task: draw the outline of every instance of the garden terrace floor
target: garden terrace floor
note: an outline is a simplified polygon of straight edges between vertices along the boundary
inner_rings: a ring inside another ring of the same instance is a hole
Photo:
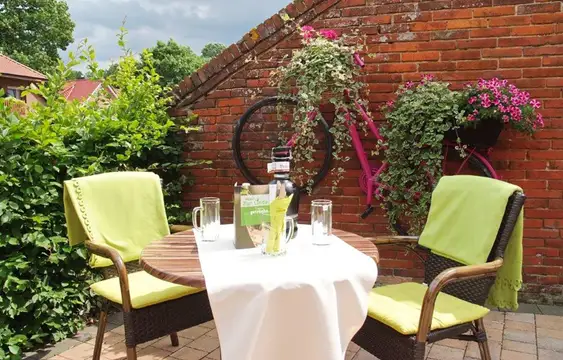
[[[493,360],[563,360],[563,307],[522,304],[518,313],[492,311],[486,318],[486,326]],[[138,347],[138,360],[220,360],[220,352],[216,329],[212,321],[178,333],[180,342],[179,347],[172,347],[168,337],[146,343]],[[27,355],[24,360],[48,359],[53,360],[84,360],[92,358],[96,326],[89,326],[75,336],[48,348]],[[480,358],[477,344],[453,340],[445,340],[432,345],[427,352],[427,360],[471,360]],[[102,360],[115,360],[126,359],[122,318],[121,313],[114,313],[109,318],[102,355]],[[346,360],[378,360],[375,358],[352,343],[347,352]]]

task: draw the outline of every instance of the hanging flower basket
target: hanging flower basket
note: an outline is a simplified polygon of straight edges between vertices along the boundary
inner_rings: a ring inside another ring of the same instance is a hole
[[[459,139],[463,145],[468,145],[480,148],[489,148],[495,145],[505,125],[509,126],[518,131],[531,135],[538,129],[544,127],[543,116],[535,110],[541,107],[540,101],[531,98],[529,93],[518,89],[515,85],[509,84],[507,80],[500,80],[495,78],[490,80],[481,79],[476,85],[468,84],[462,94],[462,108],[467,115],[463,120],[457,124],[458,129],[449,131],[446,135],[446,139],[455,142]]]
[[[448,131],[445,136],[446,140],[456,143],[458,138],[460,139],[462,145],[466,145],[484,149],[494,147],[496,144],[501,133],[504,128],[504,123],[495,119],[490,119],[487,121],[480,121],[475,127],[469,126],[468,127],[462,126],[455,130],[453,129]]]

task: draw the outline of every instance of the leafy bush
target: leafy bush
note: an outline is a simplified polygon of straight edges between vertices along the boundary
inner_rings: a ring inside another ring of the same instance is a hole
[[[181,209],[181,188],[189,180],[184,174],[184,168],[192,164],[182,162],[182,133],[194,129],[186,126],[187,120],[180,124],[175,124],[167,113],[168,98],[161,96],[169,92],[159,85],[159,77],[151,63],[151,53],[143,52],[142,57],[144,66],[140,70],[132,53],[126,49],[115,71],[103,84],[118,89],[118,98],[110,101],[107,91],[101,91],[93,100],[83,103],[66,101],[61,92],[73,66],[86,62],[92,76],[101,78],[103,74],[96,63],[94,49],[83,44],[77,57],[71,54],[69,63],[61,63],[49,77],[48,82],[28,91],[44,97],[45,106],[35,106],[26,116],[12,112],[8,103],[0,100],[0,218],[0,359],[19,359],[23,350],[64,339],[82,327],[88,314],[96,305],[87,285],[97,276],[86,268],[86,250],[82,247],[71,248],[67,241],[62,195],[62,182],[67,179],[109,171],[147,170],[159,173],[164,180],[165,197],[171,222],[182,222],[187,220]],[[124,49],[123,32],[120,37],[120,44]]]

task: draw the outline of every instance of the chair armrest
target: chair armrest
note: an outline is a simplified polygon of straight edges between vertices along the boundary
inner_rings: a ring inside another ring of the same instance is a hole
[[[425,342],[430,331],[431,323],[436,299],[440,291],[447,285],[454,282],[471,279],[486,277],[497,272],[502,265],[503,261],[502,257],[495,260],[484,264],[464,266],[447,269],[440,273],[432,282],[429,286],[424,298],[422,305],[419,323],[419,330],[417,336],[417,342]]]
[[[170,228],[170,232],[173,233],[177,233],[190,230],[194,227],[187,225],[174,225],[174,224],[169,226]]]
[[[419,237],[413,236],[377,236],[379,237],[368,238],[372,243],[376,245],[383,245],[392,244],[401,245],[410,244],[414,245],[418,243]]]
[[[94,254],[111,260],[117,270],[118,276],[120,283],[123,310],[127,312],[131,311],[132,309],[129,287],[128,280],[128,276],[127,272],[126,267],[119,253],[114,249],[110,247],[105,245],[97,244],[91,241],[86,241],[85,245],[88,250]]]

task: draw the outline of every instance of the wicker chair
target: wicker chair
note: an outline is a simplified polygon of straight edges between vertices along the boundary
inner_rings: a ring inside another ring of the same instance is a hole
[[[418,332],[414,335],[404,335],[379,321],[369,316],[363,326],[353,339],[356,344],[382,360],[423,360],[425,356],[426,344],[449,338],[478,342],[482,360],[490,360],[491,356],[487,341],[487,337],[482,318],[466,323],[446,328],[430,331],[435,302],[440,291],[477,305],[484,305],[494,281],[496,273],[503,263],[504,253],[518,217],[525,201],[525,195],[517,192],[510,197],[498,234],[486,264],[467,266],[431,253],[427,257],[425,263],[425,283],[430,284],[423,299],[418,326]],[[417,237],[392,237],[376,237],[373,242],[377,245],[393,244],[405,246],[411,249],[419,249]]]
[[[118,252],[110,247],[87,241],[86,246],[91,253],[110,259],[114,263],[115,269],[111,268],[103,269],[104,277],[109,278],[118,276],[119,280],[122,300],[121,304],[104,299],[100,315],[93,356],[93,360],[99,360],[101,355],[105,329],[106,327],[108,310],[110,306],[123,311],[127,360],[137,360],[136,346],[145,342],[157,339],[170,334],[172,346],[179,346],[177,332],[204,323],[213,319],[212,314],[206,290],[175,299],[138,309],[133,308],[130,294],[128,272],[132,273],[141,269],[136,261],[124,264]],[[181,227],[171,226],[171,231],[181,231]]]
[[[103,258],[107,266],[101,268],[106,280],[91,285],[91,289],[102,298],[103,303],[100,315],[93,356],[93,360],[100,360],[109,307],[113,306],[123,312],[127,360],[137,360],[136,346],[145,342],[169,335],[173,346],[179,346],[177,332],[203,323],[213,319],[206,289],[191,288],[165,282],[155,278],[140,269],[138,262],[139,253],[132,256],[127,253],[127,264],[123,259],[123,253],[101,241],[94,242],[89,228],[97,226],[88,220],[81,219],[81,229],[85,229],[83,242],[91,254]],[[74,183],[68,180],[65,184],[65,210],[69,210],[67,216],[67,227],[69,219],[80,218],[71,210],[76,210],[77,205],[83,211],[83,201],[79,196],[74,203],[67,188],[72,188]],[[170,232],[177,232],[188,230],[185,226],[171,225]],[[97,175],[110,177],[118,173]],[[132,244],[124,244],[133,249]],[[161,207],[164,211],[163,198]],[[71,226],[68,233],[70,238]]]

